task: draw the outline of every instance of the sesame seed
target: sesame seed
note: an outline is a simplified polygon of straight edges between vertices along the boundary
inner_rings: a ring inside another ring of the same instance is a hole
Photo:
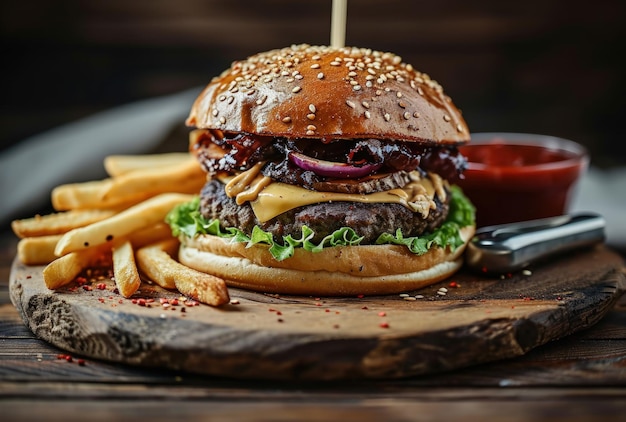
[[[362,103],[363,107],[368,108],[370,107],[370,105],[367,101],[363,101]]]
[[[385,113],[384,115],[384,119],[388,122],[390,121],[390,115],[389,113]]]
[[[361,86],[359,85],[354,85],[353,88],[353,90],[357,91],[361,90]]]
[[[437,295],[444,296],[446,295],[446,292],[441,291],[437,291]]]
[[[315,113],[316,112],[316,108],[314,104],[309,104],[309,107],[308,107],[311,113]]]
[[[298,73],[295,77],[295,79],[300,80],[304,78],[303,75],[299,74]]]
[[[308,125],[307,128],[307,130],[314,131],[317,129],[315,125]]]
[[[228,104],[232,104],[234,100],[234,96],[229,96],[228,99]]]
[[[419,294],[414,297],[417,299],[423,299],[424,297],[423,295]]]
[[[373,85],[374,84],[370,81],[366,81],[366,87],[371,88]]]
[[[314,113],[309,113],[308,115],[307,113],[307,118],[310,120],[314,120],[316,116]]]
[[[461,124],[457,124],[457,131],[459,132],[463,132],[463,126],[462,128]]]
[[[403,299],[409,301],[414,301],[418,300],[414,297],[406,296],[408,297],[404,297]]]
[[[315,63],[309,67],[312,69],[319,69],[321,67],[319,63]]]
[[[219,120],[221,124],[224,124],[226,121],[225,117],[221,116]]]
[[[354,86],[359,84],[358,83],[356,80],[350,80],[350,81],[349,83]]]
[[[418,112],[414,112],[413,115],[413,117],[418,118],[420,117],[420,114]]]
[[[285,70],[283,70],[282,72],[281,70],[281,75],[284,76],[288,76],[289,74],[289,72]]]
[[[316,133],[312,130],[307,130],[306,135],[311,136],[315,134]]]
[[[380,96],[382,93],[382,91],[380,90],[376,90],[375,94],[378,96]]]
[[[218,113],[219,113],[217,109],[213,109],[212,111],[212,115],[215,117],[217,117]]]
[[[398,104],[401,108],[406,108],[406,103],[403,101],[399,101]]]
[[[263,96],[262,98],[256,100],[256,104],[258,105],[262,105],[267,99],[267,96]]]
[[[357,73],[353,71],[350,71],[348,74],[349,77],[353,77],[357,76]]]
[[[411,116],[409,112],[405,112],[403,115],[404,119],[408,120],[410,117]]]
[[[285,117],[281,120],[285,123],[289,123],[291,122],[291,118],[288,116]]]
[[[418,94],[422,96],[424,95],[424,92],[421,87],[418,87],[417,90]]]
[[[447,115],[444,115],[443,118],[446,122],[449,122],[451,119],[451,117]]]
[[[373,68],[369,67],[367,71],[368,71],[368,73],[372,75],[376,75],[376,71]]]
[[[299,86],[297,86],[293,88],[292,91],[294,93],[298,93],[301,89],[301,87]]]
[[[224,101],[226,98],[226,96],[222,94],[223,95],[220,95],[218,99],[220,100],[218,101]]]
[[[346,103],[349,107],[354,109],[356,105],[355,104],[355,103],[349,100],[347,100]]]
[[[321,57],[318,55],[314,55],[313,57],[312,55],[312,60],[320,60]]]
[[[368,81],[374,80],[375,78],[375,76],[371,75],[366,75],[365,79]]]
[[[398,98],[402,98],[403,95],[402,92],[398,91],[396,94],[396,95]]]
[[[296,80],[292,77],[290,77],[285,80],[288,84],[289,83],[294,82]]]
[[[318,79],[322,79],[324,78],[324,74],[325,73],[322,72],[318,73],[317,77]]]
[[[366,110],[364,113],[365,117],[369,119],[370,117],[371,119],[371,115],[370,111]]]
[[[336,61],[332,61],[331,63],[330,61],[330,65],[335,66],[340,66],[340,62]]]

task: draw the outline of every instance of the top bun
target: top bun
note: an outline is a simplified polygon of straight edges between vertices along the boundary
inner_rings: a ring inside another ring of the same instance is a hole
[[[293,138],[339,139],[364,138],[391,139],[429,143],[459,144],[470,140],[468,128],[461,114],[439,84],[427,75],[414,70],[410,64],[403,63],[400,57],[391,53],[349,47],[337,48],[322,46],[296,45],[253,55],[246,60],[234,62],[231,67],[212,80],[195,101],[186,122],[190,126],[209,129]]]

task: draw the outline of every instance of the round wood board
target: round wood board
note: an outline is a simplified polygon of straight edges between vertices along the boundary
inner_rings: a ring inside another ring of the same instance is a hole
[[[95,282],[88,291],[74,284],[53,292],[45,287],[40,266],[24,266],[16,260],[12,268],[10,284],[11,299],[27,325],[37,336],[66,351],[88,357],[135,365],[162,367],[196,373],[239,378],[320,380],[374,378],[397,378],[444,371],[521,355],[538,346],[592,325],[600,320],[626,289],[622,257],[602,246],[580,251],[531,269],[531,274],[522,272],[501,278],[491,278],[463,270],[450,279],[417,291],[409,292],[411,301],[400,295],[340,298],[268,295],[230,288],[232,303],[219,308],[204,305],[190,306],[181,302],[177,306],[163,307],[160,299],[179,299],[180,294],[145,283],[134,297],[128,300],[116,293],[114,282],[107,280],[98,288]]]

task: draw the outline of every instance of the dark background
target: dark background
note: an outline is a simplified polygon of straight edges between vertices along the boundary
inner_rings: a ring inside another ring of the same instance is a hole
[[[626,2],[618,0],[574,1],[527,0],[518,2],[449,0],[445,1],[349,0],[346,44],[391,51],[441,83],[465,116],[472,131],[508,131],[542,133],[569,138],[588,146],[595,166],[610,167],[626,164],[626,141],[622,137],[626,116],[625,100]],[[4,148],[48,129],[115,106],[142,99],[174,93],[205,84],[232,61],[260,51],[296,43],[329,44],[331,0],[288,1],[284,0],[253,1],[215,0],[138,1],[34,0],[1,2],[0,11],[2,38],[2,110],[0,114],[0,139]]]

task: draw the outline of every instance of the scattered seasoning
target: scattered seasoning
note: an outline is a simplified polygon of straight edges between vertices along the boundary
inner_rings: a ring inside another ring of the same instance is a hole
[[[522,274],[526,276],[528,276],[532,275],[532,271],[531,271],[527,269],[526,269],[522,271]]]
[[[386,315],[386,312],[384,311],[380,311],[378,314],[378,316],[383,317],[387,316]]]
[[[424,295],[419,294],[414,296],[416,297],[414,298],[419,299],[423,299],[424,297]]]
[[[384,328],[389,328],[389,323],[385,321],[386,322],[381,322],[379,325],[379,327]]]
[[[364,298],[364,294],[359,294],[358,293],[357,298],[361,299]]]
[[[240,301],[237,299],[231,299],[229,303],[232,305],[236,305],[240,304]]]

